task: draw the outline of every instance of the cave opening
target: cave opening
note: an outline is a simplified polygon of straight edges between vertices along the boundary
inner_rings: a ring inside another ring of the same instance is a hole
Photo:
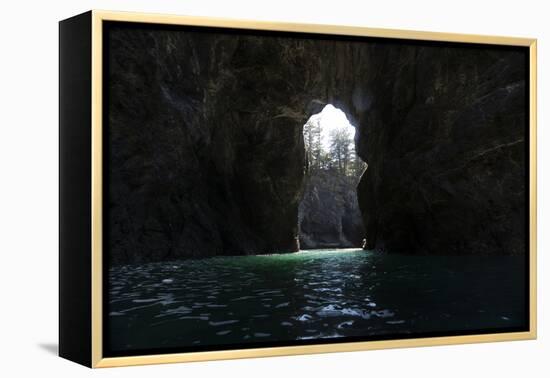
[[[351,124],[344,111],[328,103],[320,112],[312,115],[303,126],[303,133],[306,156],[305,170],[306,174],[303,193],[299,208],[298,218],[300,249],[358,248],[362,246],[365,232],[357,198],[357,185],[361,176],[366,169],[366,165],[356,153],[355,142],[355,126]]]

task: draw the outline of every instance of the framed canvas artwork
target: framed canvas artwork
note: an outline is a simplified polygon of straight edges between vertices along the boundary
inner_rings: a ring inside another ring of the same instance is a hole
[[[526,339],[536,338],[536,39],[466,35],[307,24],[295,24],[99,11],[91,11],[60,22],[60,356],[90,367],[98,367]]]

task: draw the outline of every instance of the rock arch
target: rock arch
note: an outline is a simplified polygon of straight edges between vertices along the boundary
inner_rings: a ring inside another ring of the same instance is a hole
[[[282,252],[296,250],[297,210],[303,185],[304,149],[301,133],[304,122],[328,102],[343,110],[357,127],[355,147],[368,168],[358,187],[358,196],[370,246],[415,252],[523,253],[525,193],[525,54],[517,49],[481,49],[448,45],[363,42],[354,39],[333,41],[322,38],[288,38],[281,36],[228,35],[198,31],[158,30],[152,39],[150,30],[129,30],[111,28],[109,34],[109,118],[110,184],[110,257],[113,262],[143,261],[197,256]],[[488,210],[487,201],[497,204]]]

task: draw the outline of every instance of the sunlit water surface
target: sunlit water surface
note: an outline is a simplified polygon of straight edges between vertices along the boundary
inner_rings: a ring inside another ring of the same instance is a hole
[[[335,250],[313,250],[290,254],[213,258],[115,267],[110,270],[108,308],[108,344],[113,351],[234,344],[342,337],[367,337],[481,330],[521,327],[525,325],[525,270],[523,257],[415,256],[376,253],[355,249]]]

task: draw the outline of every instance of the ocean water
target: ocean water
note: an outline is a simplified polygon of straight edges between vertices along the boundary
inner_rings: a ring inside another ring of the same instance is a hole
[[[424,256],[385,254],[357,249],[312,250],[289,254],[211,258],[113,267],[109,270],[106,327],[106,346],[111,353],[168,348],[214,349],[228,344],[295,343],[299,340],[335,338],[370,338],[399,337],[512,330],[527,326],[525,261],[524,257]]]

